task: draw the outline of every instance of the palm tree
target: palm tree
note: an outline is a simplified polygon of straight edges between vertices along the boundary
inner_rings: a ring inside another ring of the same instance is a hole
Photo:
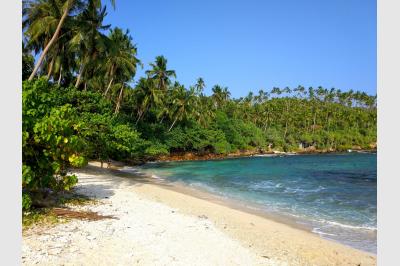
[[[201,125],[204,127],[208,127],[210,123],[211,120],[215,118],[215,114],[212,101],[210,98],[203,95],[201,95],[196,99],[195,106],[196,111],[193,113],[194,117],[199,123]]]
[[[43,0],[36,1],[25,1],[24,5],[26,13],[31,13],[32,17],[28,15],[29,19],[27,24],[44,24],[40,17],[34,17],[35,11],[46,5],[52,4],[57,2],[62,5],[61,12],[57,13],[62,16],[57,16],[56,20],[52,20],[52,22],[58,21],[55,30],[47,33],[52,36],[47,43],[42,46],[42,52],[29,78],[29,80],[32,80],[36,74],[39,68],[42,64],[46,56],[53,44],[57,42],[60,33],[69,14],[70,14],[82,7],[82,1],[78,0],[61,0],[57,1]],[[101,6],[101,0],[88,0],[89,4],[97,7]],[[115,0],[111,0],[113,7],[115,7]]]
[[[53,1],[40,0],[36,1],[23,1],[23,25],[24,35],[28,38],[27,47],[33,50],[37,54],[50,42],[60,20],[62,16],[63,1],[57,0]],[[46,53],[46,57],[43,58],[43,61],[51,61],[47,64],[50,71],[54,63],[54,55],[49,57]],[[50,54],[51,50],[48,51]],[[34,71],[32,70],[30,74]]]
[[[167,60],[165,57],[161,56],[157,56],[155,61],[156,62],[149,65],[153,68],[151,70],[147,70],[146,73],[150,79],[153,79],[156,83],[157,88],[161,90],[166,90],[168,85],[170,84],[170,77],[172,77],[176,78],[176,74],[174,70],[167,70]]]
[[[109,41],[106,58],[105,65],[107,76],[109,80],[108,85],[104,93],[106,96],[112,84],[116,77],[116,73],[120,73],[124,76],[129,80],[136,74],[136,68],[137,64],[141,64],[139,59],[136,58],[137,50],[136,46],[132,42],[132,38],[129,34],[128,30],[124,33],[121,28],[116,28],[111,30],[109,37]]]
[[[99,65],[96,60],[99,59],[102,53],[104,54],[106,49],[107,36],[100,32],[109,28],[111,26],[102,24],[106,14],[106,8],[104,7],[100,9],[90,2],[85,10],[76,18],[76,25],[73,30],[73,36],[69,43],[71,48],[77,52],[79,60],[80,66],[78,71],[78,75],[76,80],[75,87],[79,86],[87,68],[93,68]]]
[[[154,83],[153,79],[140,78],[136,86],[135,91],[138,103],[140,103],[137,114],[136,124],[142,119],[147,111],[151,108],[161,104],[163,100],[163,96],[165,95],[165,92],[157,88]]]
[[[49,71],[55,81],[56,79],[59,86],[64,76],[69,74],[71,70],[76,68],[76,62],[75,58],[76,56],[76,52],[69,49],[67,41],[71,38],[71,31],[66,33],[60,38],[64,39],[55,45],[54,59],[54,66],[52,72]]]
[[[116,104],[115,111],[114,113],[116,114],[119,113],[120,108],[121,106],[124,93],[124,89],[127,87],[129,87],[128,85],[122,82],[123,83],[119,83],[118,85],[120,88]]]
[[[229,100],[230,96],[230,93],[227,87],[222,87],[218,85],[215,85],[212,89],[213,94],[211,96],[214,101],[215,107],[217,108],[221,108],[224,104],[225,102]]]
[[[169,133],[177,121],[182,121],[182,120],[190,118],[193,110],[195,106],[196,97],[195,96],[195,92],[193,88],[187,92],[183,85],[177,84],[176,85],[172,92],[173,96],[173,103],[172,110],[170,110],[170,116],[173,121],[168,131]]]
[[[197,80],[195,87],[196,91],[196,94],[200,95],[202,94],[205,87],[206,86],[204,81],[203,78],[199,77]]]

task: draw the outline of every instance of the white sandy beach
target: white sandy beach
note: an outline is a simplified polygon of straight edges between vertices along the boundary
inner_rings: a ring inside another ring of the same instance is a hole
[[[79,183],[75,191],[99,199],[99,203],[73,208],[93,211],[103,215],[112,215],[117,219],[105,219],[97,221],[73,220],[67,223],[49,227],[34,227],[23,232],[22,256],[24,265],[376,265],[376,256],[347,247],[321,238],[316,235],[249,213],[185,194],[167,187],[155,184],[141,177],[127,178],[110,170],[90,166],[78,173]]]

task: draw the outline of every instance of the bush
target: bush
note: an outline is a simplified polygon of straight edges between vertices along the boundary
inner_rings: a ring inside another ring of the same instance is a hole
[[[160,156],[169,154],[167,145],[157,142],[149,141],[148,144],[149,146],[145,149],[144,154],[146,156],[152,158]]]
[[[29,208],[33,199],[30,199],[30,193],[34,191],[40,191],[44,188],[48,188],[55,191],[68,190],[77,182],[76,176],[67,174],[68,167],[80,167],[86,164],[86,160],[82,155],[85,145],[83,138],[80,135],[81,124],[76,122],[77,115],[75,110],[68,104],[57,106],[57,101],[52,91],[52,87],[43,79],[32,82],[25,81],[23,84],[22,103],[23,109],[22,138],[23,158],[22,187],[24,192],[23,197],[23,208]]]
[[[109,137],[108,144],[110,148],[112,156],[116,159],[121,159],[130,158],[141,155],[140,147],[144,144],[138,132],[128,125],[124,124],[115,124],[117,125],[112,125],[111,130],[111,134]]]
[[[67,173],[71,167],[81,167],[87,164],[87,158],[105,160],[110,158],[117,159],[128,159],[135,156],[141,156],[146,152],[156,154],[155,148],[144,151],[144,143],[139,134],[130,124],[123,123],[119,117],[113,115],[111,104],[102,98],[101,94],[92,92],[79,92],[74,87],[62,88],[51,84],[44,79],[40,79],[33,81],[24,81],[22,97],[23,113],[22,133],[23,161],[22,174],[23,208],[28,210],[34,201],[32,195],[49,189],[55,191],[70,190],[77,182],[77,177]]]

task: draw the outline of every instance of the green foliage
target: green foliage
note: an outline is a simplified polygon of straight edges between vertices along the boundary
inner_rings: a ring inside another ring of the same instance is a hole
[[[194,124],[190,127],[183,128],[179,127],[175,128],[170,132],[166,136],[166,144],[171,151],[196,151],[201,153],[206,152],[221,154],[225,154],[230,152],[231,148],[229,142],[226,140],[224,132],[220,130],[210,129],[204,128],[197,124]]]
[[[22,56],[22,80],[23,80],[27,79],[32,72],[34,67],[34,57],[30,54],[27,52],[22,51],[24,52]]]
[[[216,125],[219,128],[221,128],[225,135],[228,142],[232,144],[233,149],[245,150],[250,149],[253,147],[263,147],[266,145],[266,141],[265,136],[261,129],[257,128],[255,124],[238,119],[228,118],[226,114],[219,113],[217,116]]]
[[[84,147],[84,142],[80,135],[81,124],[76,122],[76,111],[68,104],[57,106],[50,87],[45,80],[39,80],[35,82],[23,82],[23,138],[22,142],[23,150],[23,163],[22,182],[23,188],[27,193],[44,188],[50,188],[56,190],[69,190],[77,181],[75,176],[66,174],[69,166],[81,167],[87,162],[81,155]]]
[[[143,143],[139,136],[138,132],[134,131],[130,126],[122,124],[123,125],[116,125],[111,128],[111,134],[109,137],[109,141],[110,149],[115,152],[114,154],[117,159],[131,158],[140,153],[139,149]]]
[[[167,145],[159,143],[160,142],[148,142],[148,147],[144,150],[144,154],[149,157],[154,158],[158,157],[158,156],[170,154],[169,153]]]
[[[214,137],[213,139],[214,141],[212,147],[213,145],[213,152],[217,154],[226,154],[230,152],[231,150],[231,146],[229,142],[227,141],[226,141],[225,137],[221,131],[215,131]]]
[[[29,210],[32,204],[32,201],[29,195],[27,194],[29,193],[23,193],[22,196],[22,209],[25,210]]]
[[[78,181],[75,175],[68,174],[68,169],[72,167],[81,167],[87,164],[87,160],[91,158],[105,160],[110,158],[117,159],[126,159],[145,154],[144,141],[140,138],[140,134],[130,125],[125,123],[119,117],[112,114],[112,105],[98,93],[77,91],[74,87],[63,88],[53,85],[44,79],[40,79],[33,82],[24,81],[23,86],[23,130],[22,137],[23,153],[22,184],[24,192],[23,207],[27,209],[31,206],[30,193],[47,189],[58,191],[71,189]],[[148,150],[152,155],[157,154],[154,146]]]

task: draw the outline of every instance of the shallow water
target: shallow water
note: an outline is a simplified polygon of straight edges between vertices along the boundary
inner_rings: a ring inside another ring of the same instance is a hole
[[[205,161],[168,162],[148,164],[137,169],[154,177],[162,178],[173,182],[178,181],[190,186],[197,187],[226,198],[238,200],[252,207],[264,212],[292,217],[295,222],[322,236],[365,251],[376,253],[376,237],[377,175],[376,154],[362,153],[347,153],[343,154],[307,155],[258,157]]]

